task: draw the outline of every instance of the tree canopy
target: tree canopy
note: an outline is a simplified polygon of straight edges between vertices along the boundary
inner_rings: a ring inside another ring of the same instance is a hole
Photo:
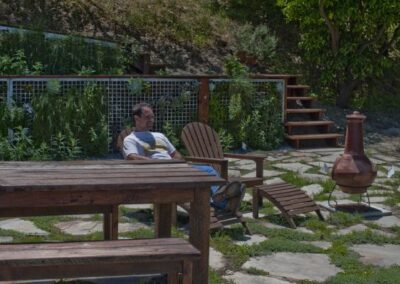
[[[299,25],[300,39],[299,45],[304,53],[303,60],[311,64],[314,76],[318,76],[322,88],[336,96],[336,104],[343,107],[348,106],[352,95],[370,80],[381,78],[386,70],[392,67],[399,59],[400,23],[400,0],[368,0],[364,1],[344,0],[277,0],[289,21],[295,22]]]

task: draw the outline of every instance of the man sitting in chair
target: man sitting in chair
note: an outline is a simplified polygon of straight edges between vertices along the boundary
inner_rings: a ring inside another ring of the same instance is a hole
[[[133,121],[135,125],[135,130],[130,135],[126,136],[123,142],[123,154],[125,159],[134,160],[165,159],[174,159],[183,160],[182,156],[163,133],[149,131],[153,128],[154,122],[154,114],[151,106],[146,103],[139,103],[134,106],[132,111]],[[235,184],[229,185],[221,188],[218,186],[211,186],[212,196],[212,205],[217,208],[224,209],[227,203],[226,198],[237,196],[240,192],[240,185]],[[193,165],[193,167],[216,176],[220,176],[212,166],[206,165]]]

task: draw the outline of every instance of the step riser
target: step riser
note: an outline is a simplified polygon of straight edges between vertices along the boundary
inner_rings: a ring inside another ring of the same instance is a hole
[[[338,145],[338,139],[336,138],[332,138],[330,139],[324,139],[296,140],[290,141],[292,146],[293,147],[297,149],[300,148],[305,147],[303,148],[318,147],[324,146],[329,147],[337,147]]]
[[[322,125],[320,126],[286,126],[287,133],[290,135],[296,135],[309,134],[313,134],[330,133],[330,125]]]
[[[287,103],[287,108],[290,109],[303,108],[301,107],[306,108],[311,108],[312,106],[312,101],[300,101],[301,105],[300,105],[295,101],[288,100]]]
[[[313,109],[313,104],[315,98],[310,99],[307,95],[310,89],[310,87],[306,85],[297,85],[297,81],[296,78],[290,78],[287,82],[288,84],[286,90],[287,99],[286,100],[286,112],[285,114],[286,122],[303,122],[305,124],[285,125],[285,132],[289,135],[306,135],[302,137],[287,137],[287,139],[295,148],[306,147],[337,146],[338,140],[340,136],[324,137],[323,136],[315,137],[316,135],[331,134],[333,122],[316,122],[315,124],[311,121],[321,121],[325,110],[319,109]]]
[[[320,120],[321,118],[321,113],[287,113],[286,116],[287,117],[287,121],[301,121],[316,120]]]

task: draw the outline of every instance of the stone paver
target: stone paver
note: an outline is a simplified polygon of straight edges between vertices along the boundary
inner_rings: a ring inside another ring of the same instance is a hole
[[[375,203],[383,203],[386,199],[386,197],[382,196],[374,196],[370,197],[370,202]]]
[[[314,158],[319,158],[320,156],[320,155],[313,152],[294,151],[292,152],[290,152],[290,156],[295,157],[306,157],[311,158],[309,157],[316,159]]]
[[[377,220],[371,221],[379,226],[385,228],[389,228],[395,226],[400,226],[400,220],[398,217],[394,216],[386,216],[382,217]]]
[[[229,177],[240,177],[241,175],[241,174],[240,170],[238,170],[232,169],[234,170],[229,169],[228,173]],[[255,174],[254,175],[255,177]]]
[[[8,236],[0,236],[0,243],[9,243],[13,241],[13,238]]]
[[[332,169],[333,165],[333,163],[324,162],[318,161],[314,162],[312,162],[308,163],[308,164],[318,168],[323,169],[325,167],[327,167],[329,170]],[[326,172],[321,172],[324,173]],[[324,166],[325,165],[327,166]]]
[[[325,250],[330,248],[332,244],[330,242],[324,241],[301,241],[301,243],[310,244],[317,247],[324,249],[325,249]]]
[[[317,174],[305,173],[300,173],[300,176],[305,179],[314,182],[322,182],[327,180],[331,178],[326,175]]]
[[[252,200],[252,195],[248,193],[245,193],[245,195],[243,199],[243,201],[247,202],[251,202]]]
[[[301,173],[308,171],[310,168],[311,170],[311,166],[301,163],[278,163],[273,165],[273,167],[274,167],[285,170],[294,172]]]
[[[54,225],[64,233],[71,235],[86,235],[91,234],[97,232],[103,232],[103,221],[88,221],[72,220],[74,221],[60,222]],[[141,223],[119,223],[118,228],[118,233],[122,233],[134,231],[141,228],[147,228],[149,227]]]
[[[285,252],[283,253],[276,253],[269,256],[265,256],[250,258],[241,268],[248,269],[252,267],[258,269],[268,272],[272,276],[286,277],[291,279],[300,280],[324,281],[342,271],[342,270],[331,264],[328,256],[324,254],[296,253]]]
[[[319,158],[319,162],[320,161],[328,163],[334,163],[336,160],[340,155],[341,154],[335,153],[333,154],[332,154],[328,156],[326,156]]]
[[[256,275],[247,274],[240,272],[233,273],[235,274],[224,276],[223,278],[236,284],[242,284],[246,283],[257,284],[286,284],[295,283],[266,276]]]
[[[365,264],[370,264],[378,266],[389,267],[393,265],[400,265],[400,245],[393,245],[389,244],[381,246],[369,244],[363,244],[361,245],[355,245],[349,248],[360,254],[361,256],[360,260]]]
[[[281,179],[282,178],[277,177],[270,179],[266,180],[265,179],[263,183],[269,185],[273,184],[282,183],[285,181]]]
[[[18,218],[14,218],[12,219],[8,219],[1,221],[0,222],[0,229],[7,230],[11,230],[16,231],[23,234],[30,235],[34,235],[45,236],[49,235],[49,233],[36,227],[34,223],[30,221],[23,220]]]
[[[219,270],[224,268],[226,264],[226,260],[223,255],[223,254],[211,247],[210,246],[209,253],[209,266],[215,270]]]
[[[138,209],[136,210],[145,209],[153,209],[153,205],[151,204],[125,204],[121,206],[131,209]]]
[[[247,236],[245,236],[246,240],[234,241],[233,242],[234,244],[239,245],[252,245],[260,243],[268,239],[268,238],[264,237],[266,236],[254,234],[253,235]]]
[[[382,160],[382,161],[391,163],[394,162],[399,162],[397,161],[399,160],[394,157],[392,157],[384,155],[378,154],[379,155],[374,155],[374,158],[377,159]]]
[[[251,218],[252,220],[253,216],[252,212],[245,212],[247,213],[243,213],[242,216],[246,218]],[[266,215],[260,212],[259,213],[259,218],[262,218],[266,216]]]
[[[368,230],[372,231],[374,233],[385,236],[390,237],[395,237],[396,235],[394,234],[379,230],[375,229],[372,229],[363,224],[357,224],[350,227],[342,229],[336,232],[336,234],[341,235],[345,235],[354,232],[362,232]]]
[[[304,186],[300,189],[302,190],[308,194],[308,195],[312,197],[317,194],[321,193],[323,190],[322,186],[318,184],[313,184],[305,186]]]
[[[267,178],[272,177],[278,176],[283,174],[284,172],[272,170],[264,170],[263,172],[263,176]]]

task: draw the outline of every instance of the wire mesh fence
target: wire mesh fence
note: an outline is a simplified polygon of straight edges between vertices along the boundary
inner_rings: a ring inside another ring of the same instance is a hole
[[[113,141],[109,145],[109,153],[114,152],[114,143],[119,132],[132,124],[131,110],[134,105],[140,102],[147,102],[153,106],[156,119],[154,127],[154,131],[161,131],[164,124],[168,122],[175,127],[182,127],[189,122],[198,120],[200,91],[200,78],[192,77],[156,78],[110,77],[61,77],[6,77],[0,78],[0,99],[10,104],[13,102],[17,105],[30,105],[33,96],[47,92],[55,80],[59,86],[58,95],[66,95],[72,87],[81,92],[88,84],[94,84],[102,89],[106,94],[108,109],[108,132]],[[266,90],[272,89],[265,87],[273,85],[275,92],[278,92],[281,104],[283,109],[284,87],[284,80],[274,79],[251,79],[257,90],[255,99],[269,94]],[[210,97],[213,93],[211,89],[220,84],[227,83],[230,79],[209,79]]]

